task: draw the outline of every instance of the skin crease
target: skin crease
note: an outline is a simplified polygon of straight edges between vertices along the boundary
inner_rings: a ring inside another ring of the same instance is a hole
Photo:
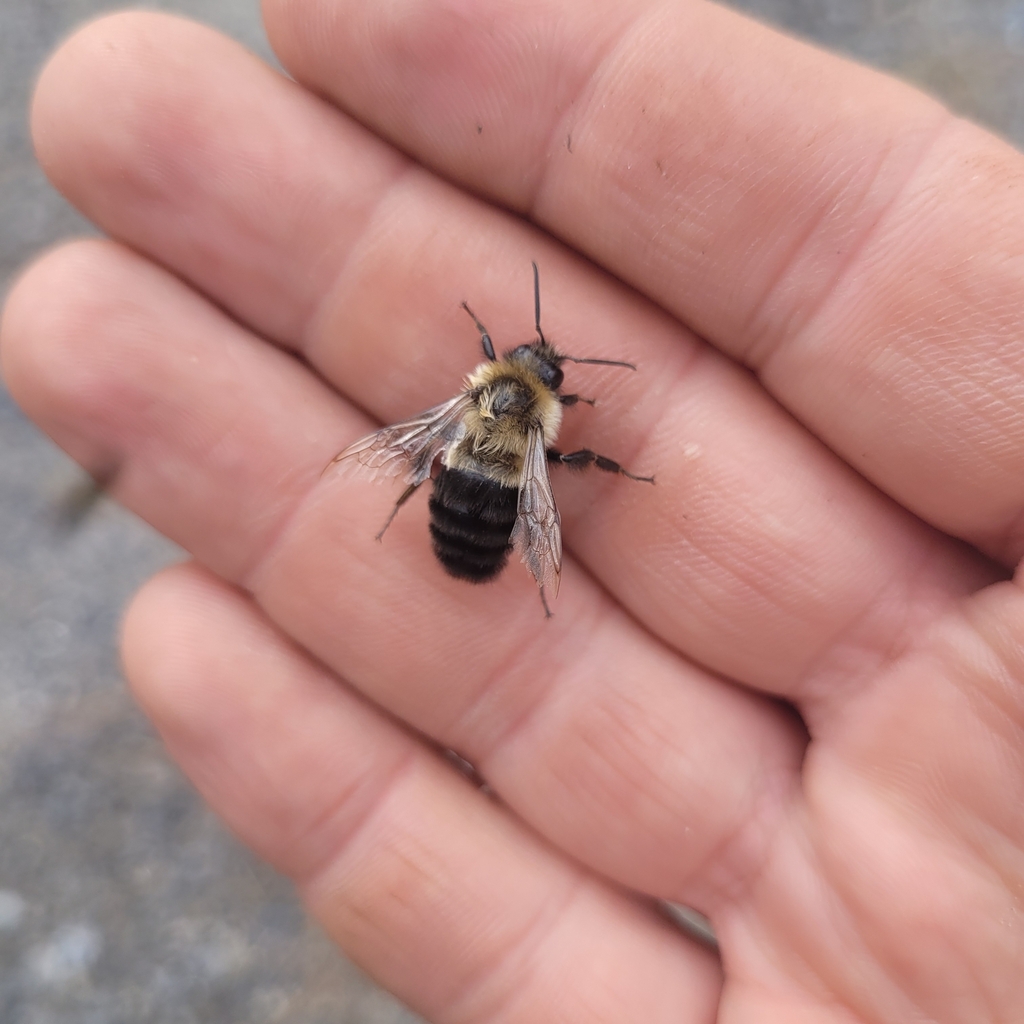
[[[134,691],[186,772],[241,838],[293,878],[312,912],[348,954],[430,1020],[871,1024],[1018,1020],[1023,1012],[1024,596],[1009,571],[1021,554],[1024,371],[1016,336],[1022,292],[1021,156],[904,85],[814,51],[711,4],[275,0],[264,5],[268,31],[291,82],[207,29],[155,14],[122,14],[93,23],[63,45],[42,74],[31,114],[38,155],[51,180],[112,239],[71,243],[41,257],[11,290],[0,333],[7,386],[29,414],[89,469],[117,468],[112,492],[191,552],[196,562],[159,575],[138,597],[124,622],[124,663]],[[540,265],[545,332],[563,352],[636,362],[638,372],[571,366],[565,388],[600,402],[566,411],[561,448],[592,447],[658,483],[554,472],[568,554],[554,620],[545,624],[532,581],[518,564],[485,590],[448,580],[431,560],[422,502],[409,502],[380,546],[372,541],[395,495],[355,477],[320,472],[337,451],[371,427],[447,399],[479,359],[479,336],[458,305],[467,299],[502,349],[532,336],[531,259]],[[721,962],[665,925],[648,897],[685,901],[710,915],[721,943]],[[499,798],[489,802],[442,763],[428,743],[455,747],[477,766]]]

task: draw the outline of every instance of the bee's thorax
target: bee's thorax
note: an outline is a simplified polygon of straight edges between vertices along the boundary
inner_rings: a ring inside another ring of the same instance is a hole
[[[444,461],[447,467],[488,474],[510,487],[518,487],[528,438],[531,431],[539,427],[543,430],[545,445],[550,447],[556,439],[561,422],[562,408],[557,391],[543,383],[529,359],[513,358],[508,354],[503,360],[480,364],[467,379],[467,390],[474,394],[476,402],[465,418],[465,437],[447,452]]]

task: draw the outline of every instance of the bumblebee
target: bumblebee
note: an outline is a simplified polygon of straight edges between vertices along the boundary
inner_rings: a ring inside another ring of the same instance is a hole
[[[655,478],[634,475],[614,461],[585,448],[565,454],[552,447],[558,436],[563,408],[595,401],[575,394],[561,394],[564,362],[616,366],[635,370],[633,363],[567,356],[558,352],[545,338],[540,325],[539,273],[533,262],[536,341],[510,349],[497,359],[489,332],[464,301],[461,305],[477,327],[486,360],[468,375],[460,395],[409,420],[391,425],[360,439],[338,454],[330,465],[352,459],[378,477],[402,476],[407,485],[377,537],[379,541],[401,507],[430,476],[439,458],[429,505],[433,551],[444,569],[454,577],[479,584],[495,578],[504,568],[514,547],[537,582],[546,616],[552,616],[545,591],[557,593],[562,557],[560,519],[550,484],[547,464],[562,464],[576,471],[592,467],[651,484]]]

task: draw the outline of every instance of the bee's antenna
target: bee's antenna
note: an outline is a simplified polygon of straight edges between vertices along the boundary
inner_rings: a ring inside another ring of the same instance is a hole
[[[535,261],[532,263],[534,282],[535,304],[535,327],[539,340],[542,344],[546,344],[546,340],[544,336],[540,325],[541,309],[540,305],[539,274],[538,267]]]
[[[624,367],[635,371],[637,368],[634,364],[622,361],[587,358],[579,358],[558,354],[557,361],[569,361],[580,364],[592,364],[618,366]],[[534,260],[532,264],[534,280],[535,306],[535,327],[540,342],[546,344],[546,340],[544,336],[540,325],[541,309],[540,304],[539,273],[537,264]]]
[[[491,361],[496,361],[496,356],[492,341],[487,330],[473,312],[465,301],[462,301],[461,306],[473,320],[480,334],[482,347],[486,358]]]
[[[631,369],[635,371],[638,368],[633,364],[628,362],[591,358],[580,358],[563,355],[559,355],[558,359],[569,361],[580,364],[589,364],[618,366]]]

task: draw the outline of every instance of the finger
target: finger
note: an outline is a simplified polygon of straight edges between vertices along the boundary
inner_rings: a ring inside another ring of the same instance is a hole
[[[1024,550],[1024,417],[1019,399],[1024,383],[1016,342],[1024,265],[1024,235],[1018,199],[1024,163],[1010,147],[950,115],[908,86],[816,51],[712,4],[542,3],[528,8],[494,2],[440,8],[434,3],[377,4],[268,0],[264,5],[271,43],[293,74],[429,165],[529,216],[650,296],[725,351],[748,363],[781,401],[854,466],[925,519],[1013,563]]]
[[[992,578],[991,570],[922,529],[842,468],[733,368],[637,299],[508,218],[419,173],[406,173],[396,187],[377,146],[335,117],[211,32],[174,20],[134,16],[106,20],[85,31],[53,60],[40,85],[35,122],[49,171],[91,217],[194,281],[243,319],[296,345],[325,376],[382,419],[393,419],[445,399],[465,370],[477,337],[457,303],[471,297],[499,341],[529,330],[529,260],[542,262],[546,330],[579,354],[636,359],[641,372],[601,371],[600,410],[578,412],[566,436],[658,478],[654,490],[620,481],[558,480],[570,545],[640,619],[675,647],[721,673],[801,700],[834,695],[904,647],[912,633],[954,599]],[[352,247],[330,249],[336,280],[329,283],[322,236],[291,231],[308,220],[337,225],[334,234]],[[184,158],[181,139],[149,127],[164,120],[176,125],[192,147]],[[254,156],[250,133],[275,139]],[[324,291],[319,297],[288,282],[308,280]],[[155,187],[148,169],[154,162],[167,170]],[[267,294],[282,313],[264,315]],[[84,109],[109,112],[98,124]],[[183,68],[179,51],[192,53],[194,62]],[[274,216],[265,213],[268,194],[274,195]],[[118,97],[136,97],[126,111]]]
[[[12,391],[30,414],[76,455],[120,465],[113,493],[167,535],[252,592],[277,625],[382,707],[475,763],[503,799],[550,840],[592,867],[633,888],[708,908],[733,881],[753,871],[790,798],[803,750],[803,732],[779,707],[688,666],[643,631],[569,561],[556,619],[545,622],[531,580],[511,571],[492,587],[477,589],[445,576],[431,559],[422,522],[399,516],[382,547],[372,540],[383,516],[379,487],[319,475],[342,434],[356,435],[361,418],[288,356],[255,340],[167,273],[111,243],[88,242],[55,252],[24,276],[13,292],[3,325],[4,368]]]
[[[32,129],[37,156],[48,176],[70,201],[105,231],[178,271],[237,317],[277,341],[294,344],[374,214],[376,204],[389,183],[406,171],[409,162],[355,123],[343,117],[230,40],[205,27],[161,14],[132,12],[105,17],[86,26],[56,52],[42,72],[33,100]]]
[[[686,941],[654,916],[556,855],[383,716],[361,701],[286,641],[249,601],[203,570],[182,566],[159,575],[137,597],[124,626],[124,658],[133,689],[184,770],[239,836],[296,881],[312,913],[349,956],[418,1011],[435,1021],[529,1021],[556,1013],[571,1021],[712,1021],[720,978],[713,956]]]
[[[814,978],[813,989],[860,1020],[948,1019],[953,998],[961,1020],[1012,1015],[1024,994],[1016,920],[1024,874],[1024,821],[1020,813],[1024,784],[1020,752],[1024,713],[1024,604],[1019,578],[982,590],[930,632],[927,641],[879,675],[876,686],[858,693],[808,752],[802,775],[807,802],[796,829],[779,838],[770,862],[744,900],[716,922],[717,934],[734,961],[747,961],[746,994],[792,989],[787,977]],[[779,939],[770,959],[762,956],[765,927]]]
[[[296,360],[269,346],[262,346],[260,361],[244,359],[251,337],[230,320],[150,264],[111,243],[81,242],[47,255],[12,288],[2,325],[4,380],[23,408],[73,456],[123,501],[226,578],[243,578],[257,555],[268,548],[335,448],[339,422],[337,402]],[[210,358],[213,344],[220,344],[219,357]],[[293,401],[283,408],[282,392]],[[268,469],[267,457],[280,453]]]

